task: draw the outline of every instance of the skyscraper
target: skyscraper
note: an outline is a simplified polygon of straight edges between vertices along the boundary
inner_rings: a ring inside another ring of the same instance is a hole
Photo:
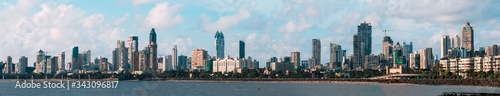
[[[192,62],[191,68],[194,70],[204,70],[206,67],[206,61],[204,60],[208,59],[208,54],[206,50],[202,49],[196,49],[192,51],[192,57],[191,55],[192,59],[191,58]]]
[[[461,40],[459,35],[455,35],[455,37],[451,39],[452,43],[451,41],[451,48],[460,48],[461,46]]]
[[[84,56],[82,57],[83,61],[82,60],[83,64],[84,65],[91,65],[91,50],[86,50],[83,52]]]
[[[42,69],[41,63],[44,59],[45,57],[45,52],[40,49],[36,54],[36,59],[35,64],[37,65],[34,66],[37,71],[34,73],[40,72],[38,71]]]
[[[245,42],[241,40],[239,42],[239,58],[245,58]]]
[[[177,45],[174,45],[174,48],[172,50],[173,55],[172,58],[172,66],[173,70],[177,70],[179,67],[178,66],[178,62],[177,49]]]
[[[79,63],[82,62],[78,60],[80,60],[79,57],[80,59],[78,46],[74,46],[72,50],[72,63],[71,61],[72,67],[71,65],[71,70],[75,70],[77,69],[81,70],[82,68],[82,64]]]
[[[358,31],[357,29],[358,33],[356,34],[359,34],[361,39],[361,43],[364,45],[364,49],[361,50],[364,50],[363,56],[368,55],[370,55],[372,52],[372,27],[370,23],[363,22],[365,23],[361,23],[358,27]]]
[[[319,39],[312,39],[312,58],[316,61],[314,62],[310,62],[314,64],[312,65],[315,66],[321,64],[321,43]]]
[[[151,72],[156,72],[158,68],[157,48],[157,44],[156,33],[154,28],[153,27],[150,33],[149,48],[150,48],[149,61],[151,64],[148,66],[151,68]]]
[[[61,52],[61,54],[59,54],[59,58],[57,59],[59,59],[57,65],[58,63],[57,67],[58,65],[58,69],[56,70],[62,71],[60,70],[65,70],[65,52]]]
[[[301,64],[300,57],[300,52],[296,51],[292,51],[294,52],[291,52],[291,60],[292,58],[291,63],[293,63],[294,67],[294,70],[299,70],[300,62]],[[251,60],[250,58],[249,60]]]
[[[47,60],[46,64],[47,62],[46,69],[46,74],[55,74],[57,71],[57,63],[58,57],[56,56],[46,56],[48,57]]]
[[[473,27],[471,27],[469,22],[466,22],[465,26],[463,27],[462,34],[462,47],[466,49],[468,54],[468,57],[471,57],[474,53],[473,54],[474,50],[474,32]]]
[[[420,53],[420,69],[430,69],[434,63],[433,53],[432,52],[432,48],[425,48],[421,50]]]
[[[179,56],[178,57],[178,67],[179,69],[177,70],[186,70],[187,68],[188,60],[187,56],[181,55]]]
[[[354,35],[353,45],[353,67],[358,68],[364,68],[364,57],[371,54],[372,50],[372,27],[370,23],[369,23],[364,22],[357,26],[357,34]]]
[[[406,65],[406,60],[405,60],[406,58],[404,57],[403,50],[402,46],[398,43],[400,42],[396,43],[393,48],[394,48],[393,53],[393,63],[394,63],[393,67],[404,66],[405,63]]]
[[[3,74],[11,74],[15,71],[13,69],[14,67],[12,61],[12,57],[11,56],[7,56],[7,57],[4,69],[3,70]]]
[[[16,72],[19,74],[25,74],[26,73],[26,69],[28,62],[28,58],[24,56],[22,56],[21,58],[20,56],[19,63],[18,65],[17,63],[17,67]]]
[[[340,68],[343,60],[344,54],[341,46],[337,44],[331,43],[330,44],[330,68],[335,69],[339,68],[339,66]]]
[[[139,59],[138,70],[133,70],[136,71],[141,71],[145,72],[147,71],[151,71],[150,65],[151,65],[150,59],[149,55],[150,57],[150,50],[149,50],[150,48],[146,46],[147,47],[142,48],[144,49],[140,51],[139,54]]]
[[[115,48],[112,52],[112,59],[111,63],[112,63],[110,67],[111,67],[110,70],[111,71],[116,71],[118,68],[118,59],[119,61],[118,56],[118,48]]]
[[[410,54],[409,64],[409,67],[412,69],[420,69],[420,55],[419,51],[416,51]]]
[[[224,47],[225,45],[224,36],[222,32],[217,31],[215,35],[215,45],[216,49],[215,47],[216,51],[215,51],[216,53],[216,57],[219,58],[224,58]]]
[[[402,45],[403,51],[403,55],[405,56],[405,60],[410,60],[409,59],[409,55],[412,53],[413,49],[413,45],[411,41],[408,45],[406,42],[403,42],[403,47]],[[407,62],[409,61],[405,61]],[[406,64],[405,66],[407,66]]]
[[[138,45],[139,41],[138,43],[138,36],[129,36],[129,38],[127,42],[128,50],[128,59],[127,61],[130,66],[131,64],[131,67],[133,71],[137,71],[139,61],[138,58],[139,51],[137,50],[139,50]]]
[[[500,52],[499,48],[500,48],[498,45],[494,44],[495,45],[488,46],[485,48],[486,54],[486,56],[496,56],[500,54],[499,50]]]
[[[383,49],[382,47],[383,51],[383,53],[386,57],[387,55],[387,58],[391,56],[393,52],[392,53],[393,49],[392,51],[393,47],[392,49],[393,43],[392,39],[388,36],[385,36],[383,39]]]
[[[114,53],[113,56],[113,63],[115,63],[114,66],[113,70],[128,71],[130,71],[130,65],[128,63],[128,48],[125,47],[125,42],[123,41],[117,40],[117,48],[112,52]],[[133,69],[137,67],[133,66],[132,71],[135,71],[135,69]]]
[[[448,54],[448,50],[451,49],[450,44],[451,46],[450,42],[451,44],[450,40],[451,42],[449,35],[443,35],[442,39],[441,40],[441,58],[446,57]]]

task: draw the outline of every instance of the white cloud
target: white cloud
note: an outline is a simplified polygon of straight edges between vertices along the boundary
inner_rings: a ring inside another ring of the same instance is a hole
[[[193,43],[190,37],[182,37],[180,38],[176,38],[172,40],[173,39],[165,39],[159,43],[162,43],[157,45],[159,45],[159,48],[166,49],[164,50],[159,50],[159,53],[165,55],[172,55],[172,47],[173,49],[174,45],[177,45],[178,52],[178,56],[179,55],[183,54],[181,55],[190,56],[192,51]]]
[[[184,19],[183,18],[181,15],[177,14],[177,10],[178,12],[182,7],[182,5],[178,4],[173,5],[169,5],[169,4],[165,2],[163,3],[156,4],[156,6],[150,10],[148,14],[145,18],[143,24],[146,29],[148,29],[152,27],[159,29],[168,29],[177,25],[183,22]]]
[[[156,1],[158,0],[132,0],[132,5],[134,6],[138,6],[144,4],[151,3]]]
[[[204,26],[205,31],[212,32],[216,32],[216,30],[227,30],[234,26],[238,25],[240,22],[250,17],[251,16],[250,12],[243,8],[241,8],[236,14],[227,16],[223,16],[219,18],[216,22],[212,24],[208,24]],[[206,18],[203,14],[202,17]]]
[[[39,4],[39,9],[28,7],[29,9],[19,8],[25,10],[32,10],[32,13],[17,11],[9,11],[12,10],[17,10],[19,7],[13,7],[0,10],[0,14],[14,14],[12,15],[0,16],[0,20],[5,20],[0,23],[0,29],[4,29],[4,31],[0,31],[1,37],[3,39],[0,44],[7,45],[0,47],[0,54],[5,54],[4,56],[8,55],[18,59],[21,56],[28,56],[28,58],[34,58],[34,52],[35,52],[41,49],[52,55],[58,54],[62,51],[68,52],[74,46],[80,46],[81,50],[92,50],[94,56],[100,56],[98,55],[109,57],[109,53],[116,45],[114,41],[118,40],[120,37],[120,33],[124,32],[123,29],[115,26],[109,27],[101,26],[104,20],[104,15],[100,14],[87,14],[82,10],[71,5],[66,5],[62,4],[58,5],[50,5],[45,3]],[[29,62],[33,62],[35,59],[29,59]],[[27,5],[25,4],[16,4],[19,5]]]
[[[87,18],[83,21],[83,27],[86,28],[91,28],[95,26],[100,26],[100,25],[104,19],[104,16],[101,14],[95,14],[97,15],[92,15]]]
[[[301,19],[300,22],[296,23],[295,21],[290,21],[284,25],[279,28],[278,30],[281,32],[289,33],[293,33],[302,32],[312,27],[312,24],[311,24],[307,22],[303,19]]]

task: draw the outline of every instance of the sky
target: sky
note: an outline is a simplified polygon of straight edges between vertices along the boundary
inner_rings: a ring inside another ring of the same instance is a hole
[[[238,56],[238,40],[246,41],[246,55],[256,59],[260,62],[260,67],[264,67],[267,60],[272,57],[279,57],[290,56],[292,51],[300,51],[302,61],[312,57],[312,39],[321,39],[321,63],[329,63],[329,43],[339,44],[347,50],[347,54],[352,54],[353,35],[357,32],[357,25],[363,22],[371,23],[373,32],[372,50],[375,55],[382,52],[382,39],[384,35],[383,30],[392,30],[386,33],[396,42],[413,42],[414,51],[426,48],[432,48],[434,54],[440,55],[440,40],[443,35],[461,35],[461,30],[466,22],[470,22],[475,31],[475,47],[482,47],[500,43],[500,2],[493,0],[170,0],[166,1],[160,0],[2,0],[0,7],[0,58],[6,58],[11,55],[15,64],[21,56],[27,56],[30,62],[34,62],[35,53],[41,49],[51,55],[56,55],[64,51],[66,52],[66,61],[70,60],[72,46],[79,46],[81,52],[85,50],[91,50],[93,58],[100,56],[111,58],[112,51],[116,46],[116,40],[125,40],[132,35],[139,36],[139,45],[140,50],[147,45],[151,28],[155,28],[157,35],[159,56],[172,55],[172,49],[174,45],[178,46],[179,54],[190,56],[193,49],[206,49],[212,57],[215,53],[214,35],[217,30],[222,31],[225,37],[225,54],[234,57]]]

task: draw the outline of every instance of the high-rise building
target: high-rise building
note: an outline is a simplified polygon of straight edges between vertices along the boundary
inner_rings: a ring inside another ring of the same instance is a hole
[[[151,72],[156,72],[158,68],[157,48],[157,41],[156,37],[157,39],[156,33],[154,28],[153,27],[150,33],[149,48],[150,48],[149,61],[151,64],[149,66],[151,70]]]
[[[137,71],[139,61],[138,58],[139,51],[138,44],[139,43],[138,40],[138,36],[129,36],[129,38],[127,42],[128,55],[128,59],[127,61],[129,65],[131,65],[132,70]]]
[[[79,55],[79,51],[78,46],[74,46],[72,50],[72,63],[71,61],[72,67],[71,65],[71,70],[78,70],[76,69],[82,70],[83,64],[79,64],[83,61],[79,61],[81,57]]]
[[[66,70],[65,67],[66,69],[65,64],[65,52],[61,52],[61,54],[59,54],[58,58],[59,56],[57,64],[58,68],[57,70],[59,71]]]
[[[128,63],[128,48],[125,47],[125,42],[123,41],[117,40],[117,47],[113,52],[113,67],[115,67],[110,69],[114,70],[125,71],[130,71],[130,65]],[[137,67],[133,66],[132,71],[135,71],[135,69],[133,69]]]
[[[403,48],[402,47],[399,43],[398,41],[395,46],[394,44],[393,57],[393,63],[394,63],[393,67],[397,68],[399,66],[405,66],[406,62],[403,52]]]
[[[441,58],[446,57],[448,54],[448,50],[452,48],[449,46],[451,46],[450,42],[451,44],[450,40],[451,42],[449,35],[443,35],[442,39],[441,40]]]
[[[245,58],[245,42],[241,40],[239,42],[239,58]]]
[[[108,58],[102,57],[104,58],[100,58],[96,61],[100,62],[95,64],[99,65],[99,69],[102,73],[103,72],[111,71],[110,64],[108,61]]]
[[[462,34],[462,47],[466,49],[468,53],[468,56],[472,56],[474,53],[474,32],[473,27],[471,27],[469,22],[466,22],[465,26],[463,27]]]
[[[192,51],[192,54],[191,58],[192,56],[191,63],[192,61],[191,68],[194,70],[204,70],[206,67],[206,59],[210,58],[209,57],[207,51],[203,49],[196,49]]]
[[[173,47],[172,52],[173,53],[172,56],[172,60],[171,63],[172,61],[171,65],[172,63],[172,68],[173,70],[177,70],[179,67],[178,66],[178,62],[177,49],[177,45],[174,45],[174,49]]]
[[[430,66],[431,68],[433,64],[434,66],[434,59],[432,51],[432,48],[425,48],[421,50],[420,53],[420,69],[430,69]]]
[[[316,61],[314,62],[309,62],[312,63],[313,66],[320,65],[321,63],[321,43],[319,39],[312,39],[312,58]]]
[[[381,61],[381,65],[384,65],[380,67],[385,68],[384,66],[388,66],[386,65],[392,66],[393,46],[393,41],[390,36],[386,36],[383,38],[382,55],[380,57]]]
[[[291,63],[293,63],[294,69],[295,70],[299,70],[300,64],[301,63],[300,56],[300,52],[296,51],[292,51],[294,52],[291,52],[291,60],[292,58]]]
[[[393,48],[393,43],[392,39],[388,36],[385,36],[383,39],[383,49],[382,47],[383,51],[383,54],[388,57],[392,56],[393,51],[392,48],[393,50],[392,46]]]
[[[127,43],[129,50],[130,48],[129,52],[138,52],[138,42],[139,44],[138,40],[138,36],[129,36],[129,38],[127,42],[128,44]]]
[[[216,54],[216,57],[219,58],[224,58],[224,47],[225,45],[224,36],[222,32],[217,31],[215,35],[215,46],[216,52],[215,50]]]
[[[57,63],[58,57],[56,56],[48,56],[46,64],[46,74],[55,74],[57,71]]]
[[[403,43],[403,47],[402,45],[403,51],[403,55],[405,56],[405,60],[410,60],[409,59],[409,55],[412,53],[413,49],[413,43],[411,42],[408,44],[404,42]],[[404,65],[407,66],[409,65]],[[407,62],[409,61],[405,61]]]
[[[45,52],[40,49],[36,54],[36,59],[35,64],[34,68],[35,66],[35,73],[41,72],[39,71],[42,70],[42,62],[45,58]]]
[[[4,69],[3,70],[3,74],[11,74],[16,70],[13,70],[14,68],[12,60],[12,57],[11,56],[7,56],[7,57]]]
[[[21,56],[19,60],[19,64],[17,64],[17,66],[16,73],[21,74],[26,74],[26,69],[28,62],[28,58],[24,56],[23,56],[22,57]]]
[[[419,51],[416,51],[410,54],[409,64],[409,68],[414,69],[420,69],[420,55]]]
[[[360,35],[361,41],[361,42],[363,45],[364,49],[361,50],[365,50],[364,51],[363,55],[370,55],[372,52],[372,27],[370,23],[368,23],[364,22],[359,25],[358,26],[357,34]]]
[[[381,65],[380,55],[371,54],[364,57],[365,62],[364,60],[364,67],[365,65],[364,69],[371,69],[378,70],[382,68],[380,65]]]
[[[353,67],[363,69],[364,67],[364,57],[371,54],[372,50],[372,27],[370,23],[369,23],[364,22],[357,26],[357,34],[354,35],[353,45]]]
[[[119,66],[118,62],[119,58],[118,60],[118,48],[115,48],[112,52],[112,58],[111,62],[110,71],[116,71],[118,68],[118,64]]]
[[[91,61],[91,50],[86,50],[83,52],[84,56],[82,58],[83,62],[82,60],[83,64],[84,65],[92,66]]]
[[[142,48],[144,49],[140,51],[139,54],[139,59],[138,70],[133,70],[136,71],[141,71],[145,72],[147,71],[151,71],[150,65],[151,63],[149,59],[150,57],[149,58],[150,54],[150,50],[149,50],[150,48],[146,46],[147,47]]]
[[[487,46],[485,50],[486,52],[486,56],[495,56],[500,55],[500,47],[497,45],[495,44],[491,46]]]
[[[170,71],[174,69],[174,67],[171,61],[172,61],[173,58],[172,55],[168,55],[164,57],[162,58],[164,58],[163,61],[164,67],[164,71]]]
[[[343,57],[345,57],[344,51],[343,51],[341,46],[337,44],[331,43],[330,44],[330,68],[334,69],[341,68],[342,60],[343,62]]]
[[[455,35],[455,37],[451,39],[451,47],[453,48],[457,48],[461,47],[461,40],[459,35]]]
[[[187,67],[188,63],[188,59],[187,56],[181,55],[179,56],[178,57],[178,70],[184,70],[189,69]]]

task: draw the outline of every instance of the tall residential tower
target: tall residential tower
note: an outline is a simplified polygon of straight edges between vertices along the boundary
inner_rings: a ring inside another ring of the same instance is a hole
[[[224,58],[224,47],[225,45],[224,36],[222,32],[217,31],[214,37],[215,37],[215,46],[216,52],[215,50],[216,54],[216,57],[219,58]]]

